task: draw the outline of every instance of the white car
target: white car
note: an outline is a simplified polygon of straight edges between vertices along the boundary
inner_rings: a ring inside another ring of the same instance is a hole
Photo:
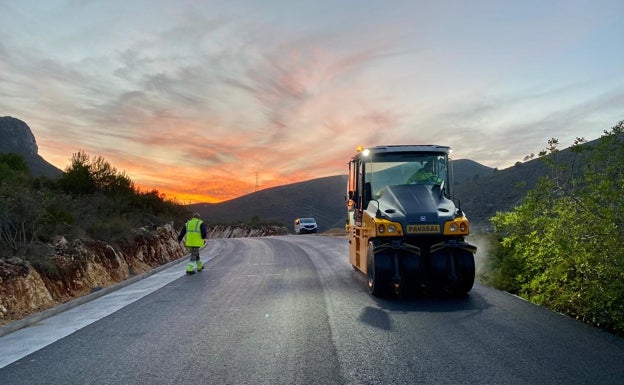
[[[294,222],[294,226],[295,234],[316,233],[317,231],[317,224],[314,218],[306,217],[308,218],[297,218]]]

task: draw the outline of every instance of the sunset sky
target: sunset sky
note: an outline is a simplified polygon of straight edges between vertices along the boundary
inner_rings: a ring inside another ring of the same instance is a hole
[[[258,0],[254,1],[118,0],[0,0],[0,116],[13,116],[29,124],[36,138],[40,155],[59,168],[66,169],[72,154],[81,150],[94,157],[101,156],[143,189],[155,189],[182,203],[223,201],[269,187],[347,173],[347,164],[357,145],[408,144],[450,144],[455,159],[469,158],[490,167],[505,168],[546,147],[548,138],[558,138],[563,149],[579,136],[594,140],[624,117],[624,1],[504,1]]]

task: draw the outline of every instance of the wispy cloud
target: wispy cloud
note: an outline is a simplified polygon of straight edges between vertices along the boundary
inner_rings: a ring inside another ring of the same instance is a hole
[[[36,5],[16,3],[0,15],[0,114],[16,116],[31,125],[44,158],[63,168],[77,150],[101,156],[126,173],[142,188],[153,188],[184,201],[217,201],[254,191],[257,181],[262,188],[346,172],[346,163],[358,144],[440,143],[453,146],[457,157],[470,158],[493,167],[505,167],[542,148],[547,138],[595,137],[619,120],[624,93],[622,27],[617,18],[623,8],[618,2],[543,4],[539,11],[528,5],[492,1],[436,3],[395,2],[391,5],[374,2],[327,2],[235,1],[218,4],[188,1],[87,2],[59,1]]]

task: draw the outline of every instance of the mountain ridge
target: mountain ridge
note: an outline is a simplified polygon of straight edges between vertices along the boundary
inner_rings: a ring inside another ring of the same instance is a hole
[[[62,171],[48,162],[38,154],[38,148],[35,137],[30,128],[26,123],[19,119],[9,116],[0,117],[0,137],[3,139],[0,143],[0,153],[15,153],[23,156],[26,163],[32,175],[37,176],[44,176],[52,179],[56,179],[62,175]]]

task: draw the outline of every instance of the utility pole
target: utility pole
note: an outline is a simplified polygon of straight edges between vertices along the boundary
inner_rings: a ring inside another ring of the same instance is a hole
[[[255,191],[257,192],[259,188],[258,177],[258,172],[256,172],[256,176]]]

